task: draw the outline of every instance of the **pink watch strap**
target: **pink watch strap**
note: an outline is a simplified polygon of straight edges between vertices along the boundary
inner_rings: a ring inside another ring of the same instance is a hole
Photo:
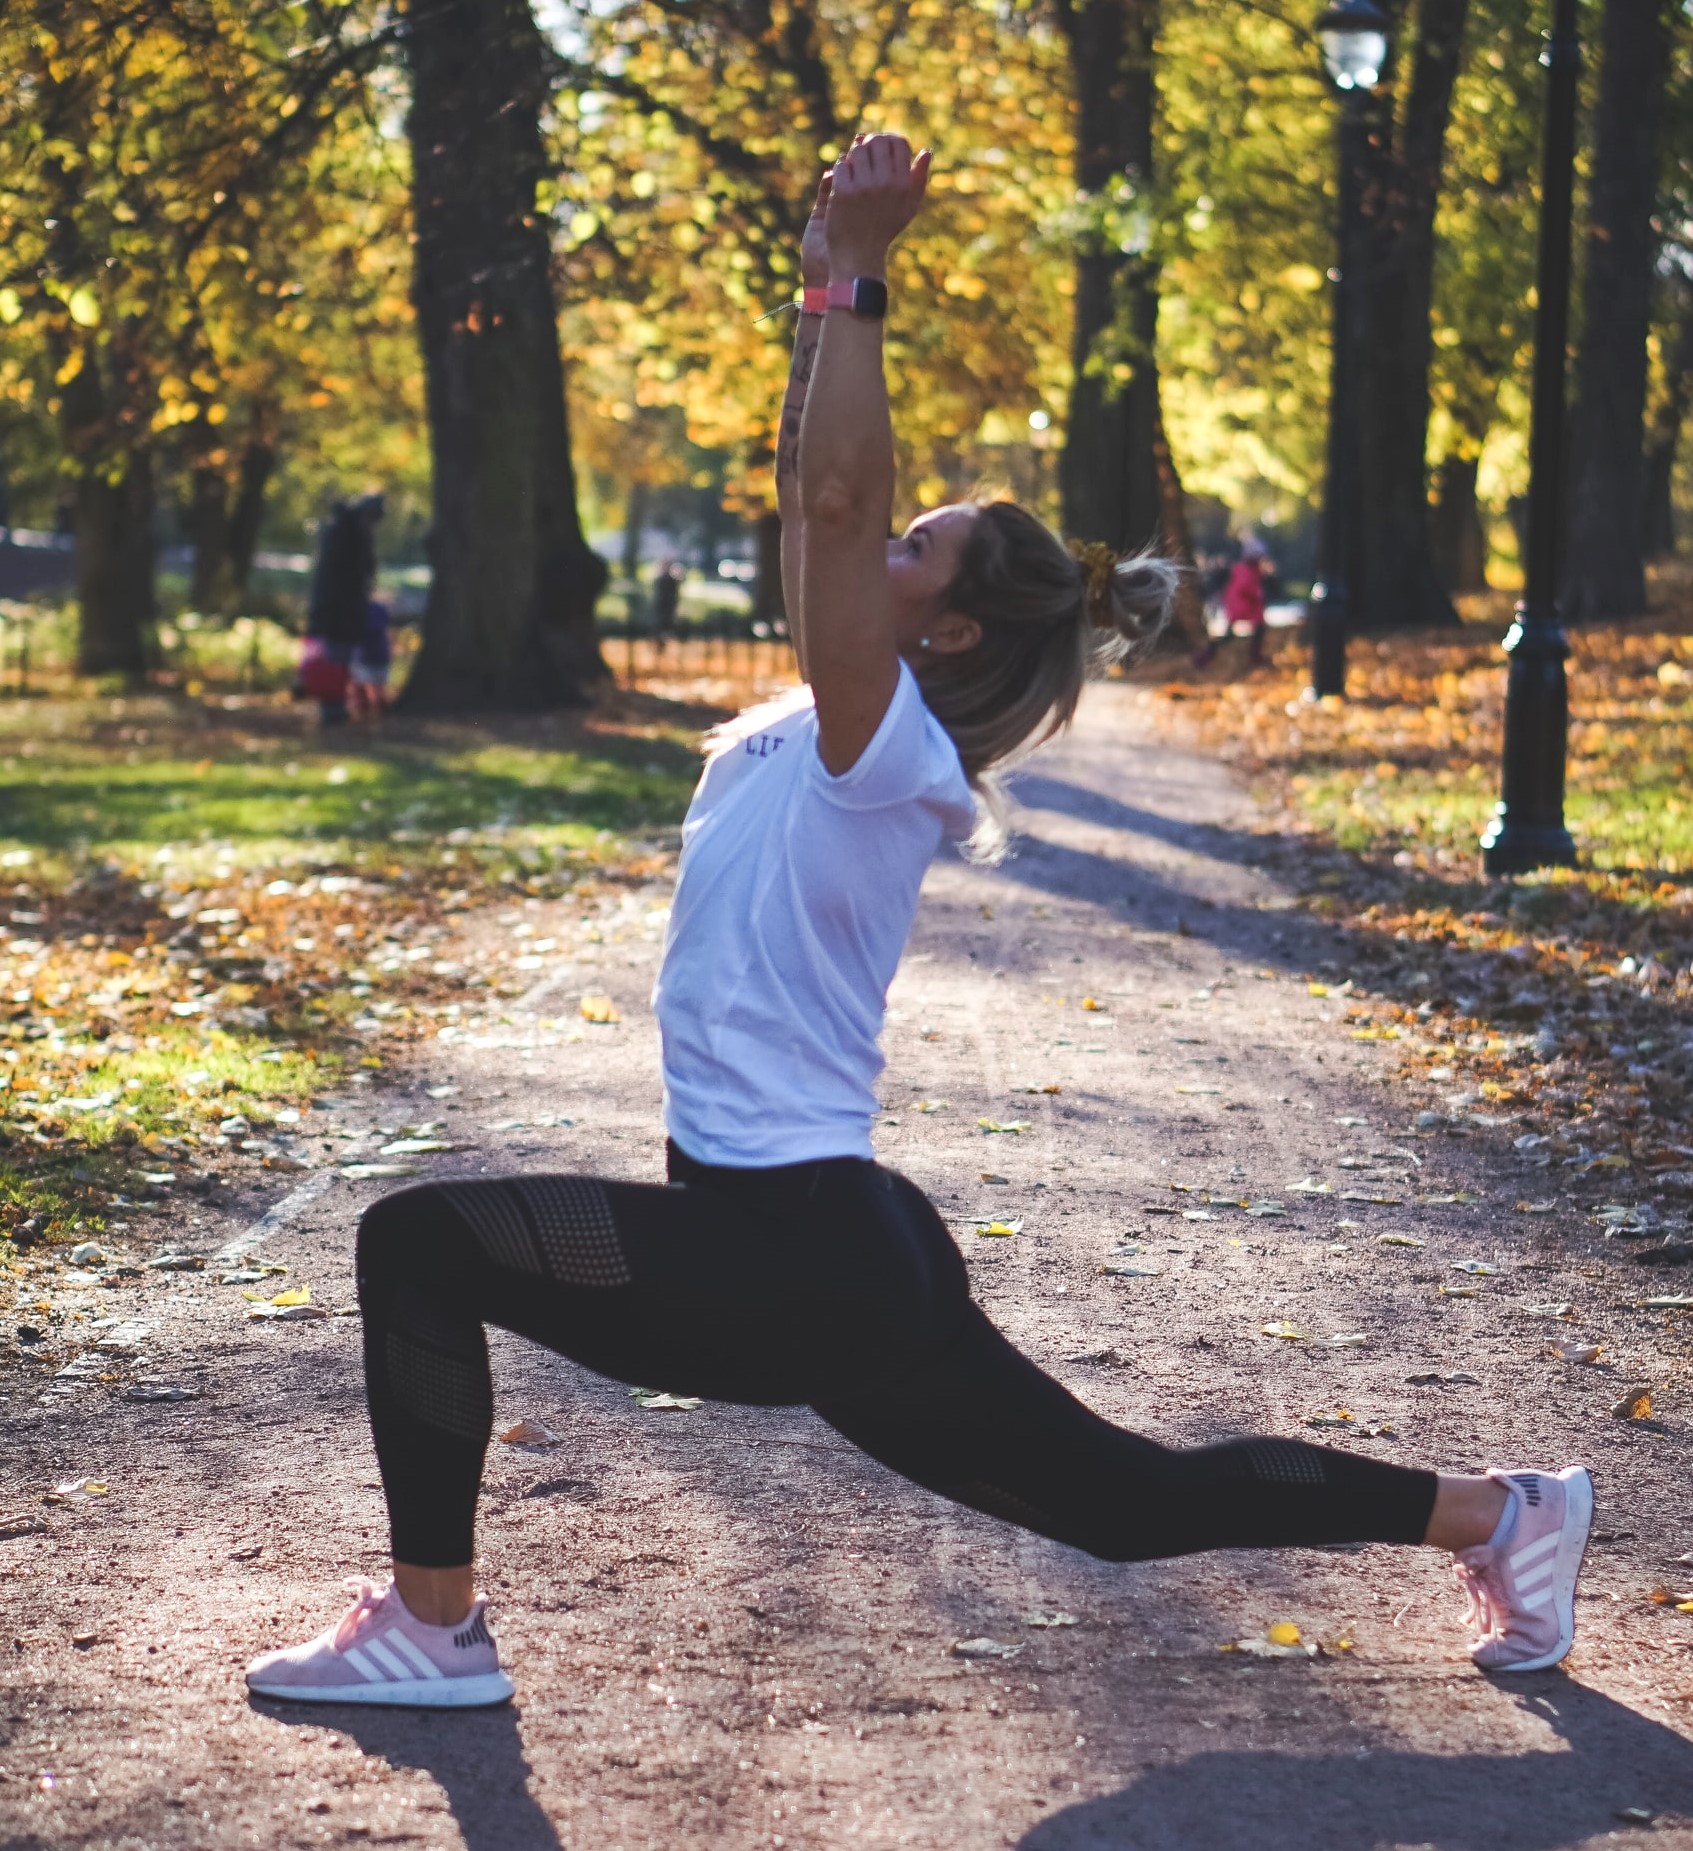
[[[829,286],[809,285],[803,288],[800,312],[805,315],[823,316],[829,306]]]

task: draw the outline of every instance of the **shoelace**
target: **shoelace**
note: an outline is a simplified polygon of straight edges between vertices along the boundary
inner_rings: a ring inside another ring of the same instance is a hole
[[[339,1623],[334,1634],[333,1644],[336,1650],[343,1650],[358,1634],[366,1617],[375,1612],[385,1596],[386,1590],[364,1576],[348,1577],[343,1584],[345,1591],[355,1597],[353,1605]]]
[[[1499,1575],[1498,1562],[1492,1551],[1487,1551],[1485,1559],[1474,1561],[1454,1560],[1453,1571],[1468,1600],[1466,1619],[1478,1643],[1500,1630],[1501,1616],[1509,1612],[1509,1603]]]

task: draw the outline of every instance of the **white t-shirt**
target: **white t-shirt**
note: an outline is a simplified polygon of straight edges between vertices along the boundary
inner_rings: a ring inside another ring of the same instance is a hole
[[[685,1153],[703,1163],[753,1169],[835,1157],[868,1157],[886,995],[910,931],[925,870],[944,839],[966,837],[975,826],[975,803],[955,748],[903,663],[889,709],[859,760],[841,777],[830,775],[819,756],[817,718],[809,689],[773,707],[708,762],[684,821],[679,880],[653,1000],[662,1039],[666,1129]]]

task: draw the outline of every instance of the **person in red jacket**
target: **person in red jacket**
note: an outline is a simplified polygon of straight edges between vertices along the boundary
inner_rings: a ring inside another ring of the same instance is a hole
[[[1232,635],[1245,626],[1249,631],[1248,652],[1249,666],[1258,667],[1264,660],[1266,610],[1265,573],[1270,565],[1267,548],[1256,535],[1248,534],[1242,544],[1240,555],[1230,573],[1221,597],[1221,606],[1229,626],[1227,634]],[[1209,638],[1193,658],[1197,667],[1207,666],[1217,654],[1218,642]]]

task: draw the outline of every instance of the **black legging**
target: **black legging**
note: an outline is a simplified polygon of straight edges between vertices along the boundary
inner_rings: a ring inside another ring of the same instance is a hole
[[[360,1221],[357,1258],[370,1412],[398,1561],[437,1568],[468,1563],[493,1402],[483,1326],[506,1327],[610,1378],[751,1405],[809,1405],[858,1447],[924,1488],[1112,1561],[1144,1559],[1225,1547],[1422,1541],[1436,1493],[1435,1476],[1288,1439],[1248,1438],[1188,1450],[1170,1449],[1103,1421],[1014,1349],[970,1300],[964,1264],[935,1209],[910,1181],[869,1161],[840,1159],[755,1171],[712,1169],[669,1147],[669,1186],[604,1183],[587,1177],[536,1175],[419,1185],[377,1201]]]

